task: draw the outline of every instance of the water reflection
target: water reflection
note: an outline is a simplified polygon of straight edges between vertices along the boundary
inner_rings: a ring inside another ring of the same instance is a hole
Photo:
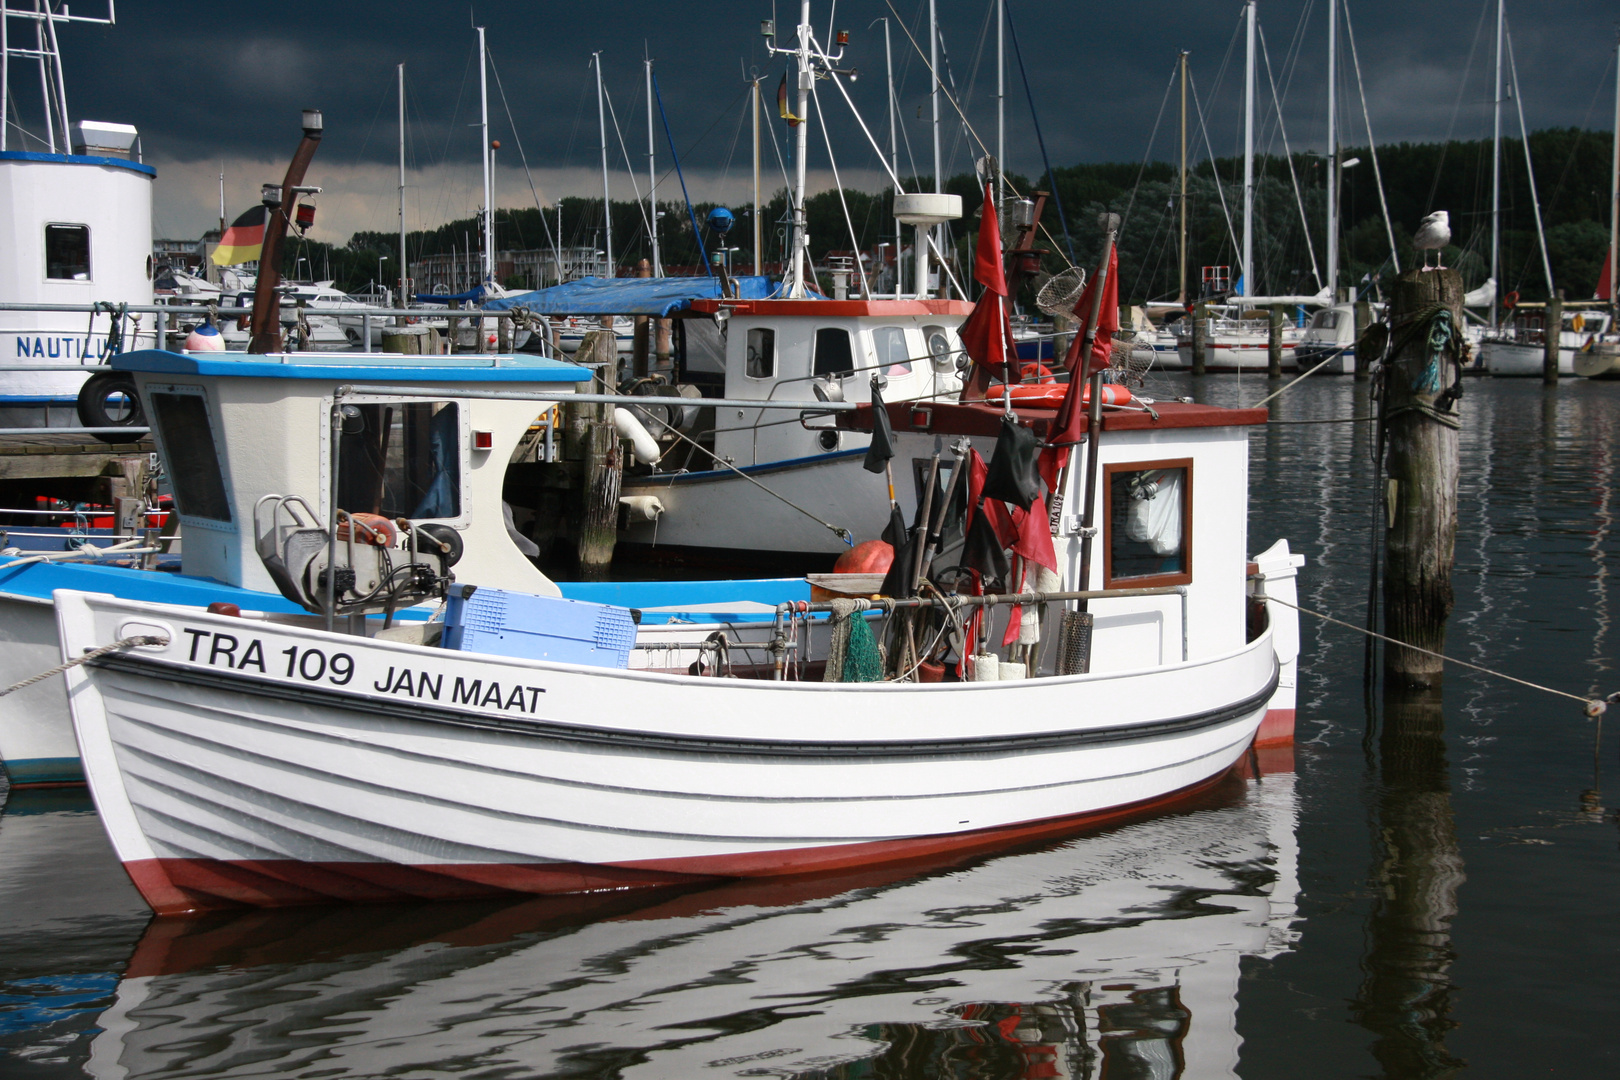
[[[1285,754],[1269,763],[1288,767],[1257,782],[1234,777],[1189,808],[1038,850],[903,876],[737,885],[683,895],[623,896],[604,902],[537,900],[511,905],[350,908],[152,922],[135,949],[88,1053],[87,1072],[104,1080],[294,1074],[345,1077],[462,1072],[629,1077],[713,1076],[1212,1077],[1236,1075],[1239,960],[1291,948],[1297,888],[1293,773]]]
[[[1371,1050],[1387,1077],[1416,1080],[1451,1076],[1466,1064],[1446,1051],[1444,1040],[1452,1026],[1452,924],[1458,913],[1458,890],[1466,879],[1452,811],[1440,691],[1389,691],[1385,693],[1383,723],[1379,741],[1381,790],[1377,805],[1376,838],[1382,849],[1370,876],[1378,894],[1366,924],[1367,949],[1363,963],[1365,975],[1355,1006],[1358,1020],[1377,1037]]]

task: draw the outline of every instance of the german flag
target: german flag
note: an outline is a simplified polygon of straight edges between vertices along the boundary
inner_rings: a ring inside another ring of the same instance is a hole
[[[269,208],[261,204],[240,215],[224,233],[217,247],[210,257],[217,266],[229,266],[258,260],[261,253]]]
[[[788,122],[789,127],[796,127],[803,119],[792,114],[788,101],[788,79],[785,72],[778,89],[777,96],[779,112],[780,117]]]

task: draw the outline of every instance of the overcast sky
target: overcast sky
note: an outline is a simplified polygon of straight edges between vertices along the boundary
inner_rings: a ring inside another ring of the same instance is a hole
[[[155,227],[162,236],[191,237],[215,223],[222,166],[231,218],[255,200],[261,182],[278,180],[298,140],[300,108],[323,108],[327,133],[308,180],[323,186],[316,237],[342,242],[356,229],[396,229],[398,131],[395,65],[407,65],[408,224],[412,229],[475,213],[480,202],[475,22],[485,25],[502,91],[490,80],[491,136],[500,140],[496,205],[519,206],[550,203],[559,196],[600,196],[602,183],[592,51],[601,49],[605,81],[641,192],[646,190],[647,117],[642,56],[650,53],[692,197],[745,201],[751,184],[751,135],[744,121],[746,79],[760,74],[770,110],[785,61],[767,58],[758,22],[774,15],[786,39],[799,9],[767,0],[427,3],[123,0],[115,27],[75,25],[61,29],[71,117],[135,123],[148,160],[158,167]],[[1242,5],[1236,0],[1008,1],[1052,163],[1141,160],[1164,107],[1152,157],[1174,158],[1177,104],[1166,95],[1179,50],[1189,50],[1194,88],[1217,156],[1242,152]],[[1379,142],[1489,136],[1495,0],[1351,0],[1351,15],[1373,136]],[[1527,126],[1612,125],[1615,2],[1509,3],[1508,17]],[[829,18],[853,36],[844,63],[860,73],[850,92],[875,136],[888,146],[883,17],[889,18],[901,127],[902,174],[931,172],[928,72],[902,25],[927,49],[927,0],[844,0],[811,9],[818,37],[826,38]],[[1261,0],[1258,15],[1291,149],[1322,148],[1326,135],[1327,0]],[[949,73],[979,138],[995,147],[995,0],[936,0]],[[818,85],[844,185],[874,189],[884,182],[876,154],[829,83]],[[1006,100],[1008,168],[1033,176],[1043,168],[1010,34]],[[1346,144],[1365,144],[1366,132],[1342,24],[1340,118]],[[947,103],[942,131],[947,173],[967,169],[978,152]],[[1262,65],[1259,149],[1281,151],[1266,71]],[[615,199],[635,196],[610,119],[610,181]],[[816,125],[808,157],[814,184],[831,184],[827,144]],[[24,125],[39,128],[37,99],[15,69],[12,81]],[[767,190],[781,186],[782,170],[768,142],[764,150]],[[661,174],[671,163],[662,129],[656,143]],[[660,180],[660,198],[680,198],[673,175]],[[785,125],[769,118],[766,129],[786,149]],[[75,15],[98,13],[97,0],[76,0]],[[1194,117],[1192,142],[1201,158],[1205,139]],[[1503,125],[1516,133],[1518,121],[1510,106]]]

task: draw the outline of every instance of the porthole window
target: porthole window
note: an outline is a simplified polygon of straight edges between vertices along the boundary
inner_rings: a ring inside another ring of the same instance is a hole
[[[46,224],[45,229],[46,276],[49,280],[90,281],[90,232],[88,226],[75,224]]]

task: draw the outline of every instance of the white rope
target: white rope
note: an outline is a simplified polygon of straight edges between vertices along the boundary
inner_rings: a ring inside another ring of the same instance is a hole
[[[108,645],[91,650],[79,657],[42,672],[0,691],[0,698],[112,652],[135,646],[167,646],[171,639],[162,635],[137,635],[120,639]]]

